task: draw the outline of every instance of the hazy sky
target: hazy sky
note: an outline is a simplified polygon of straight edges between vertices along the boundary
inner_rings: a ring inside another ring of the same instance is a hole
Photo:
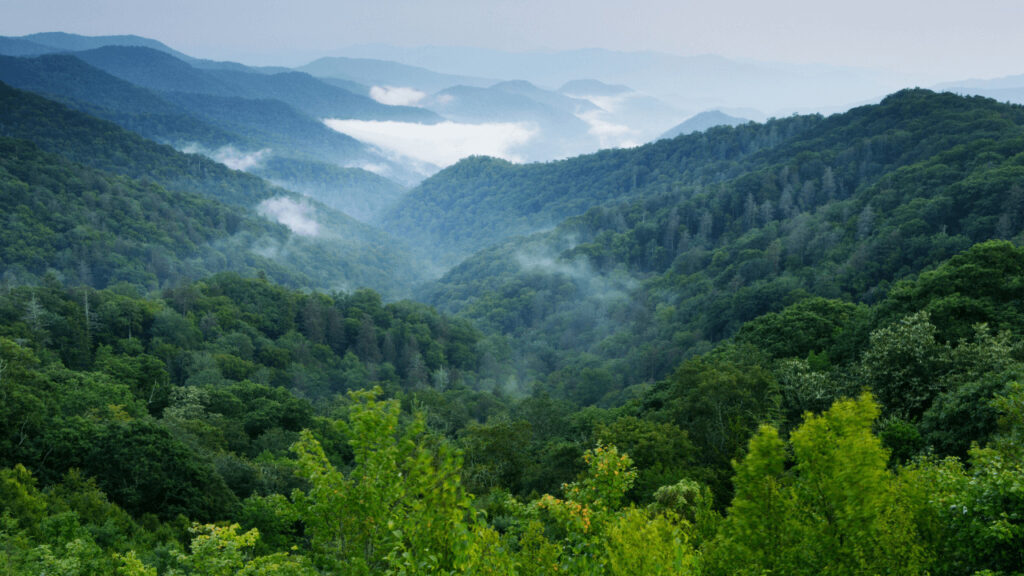
[[[299,64],[353,44],[378,43],[412,46],[426,45],[473,46],[514,51],[600,47],[618,50],[654,50],[684,55],[713,53],[730,57],[793,62],[814,62],[888,68],[933,81],[1024,73],[1024,33],[1024,1],[1015,0],[717,0],[353,0],[0,0],[0,35],[13,35],[59,30],[89,35],[132,33],[155,38],[191,55],[256,64]]]

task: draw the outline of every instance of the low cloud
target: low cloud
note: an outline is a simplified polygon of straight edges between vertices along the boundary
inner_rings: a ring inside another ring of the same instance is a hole
[[[391,172],[390,167],[382,163],[360,163],[356,164],[350,164],[346,167],[353,168],[357,168],[382,176],[388,176]]]
[[[315,218],[315,209],[306,202],[299,202],[287,197],[277,197],[264,200],[258,207],[258,213],[287,227],[295,234],[302,236],[314,237],[319,235],[320,231],[319,225]]]
[[[626,301],[630,299],[630,293],[638,287],[639,283],[627,275],[623,274],[604,275],[595,270],[585,259],[564,260],[548,248],[521,249],[514,255],[521,271],[528,272],[535,272],[565,276],[571,279],[581,291],[581,295],[598,302]]]
[[[234,170],[246,171],[260,166],[273,153],[269,148],[253,152],[242,152],[230,145],[211,151],[197,144],[190,144],[181,150],[186,153],[201,154],[220,163]]]
[[[617,112],[620,107],[627,99],[631,97],[634,93],[625,93],[627,94],[605,95],[595,95],[565,94],[569,97],[579,99],[588,100],[596,106],[608,112],[613,113]]]
[[[593,110],[576,116],[585,121],[589,126],[588,133],[597,138],[602,148],[612,148],[633,147],[638,145],[637,139],[638,133],[627,125],[614,123],[607,118],[608,113],[603,110]]]
[[[373,86],[370,90],[369,96],[381,104],[396,106],[416,106],[422,99],[426,97],[426,93],[417,90],[409,87]]]
[[[540,131],[528,123],[499,123],[469,124],[446,122],[428,125],[402,122],[327,119],[323,122],[331,128],[395,154],[442,167],[448,166],[467,156],[484,155],[497,157],[516,162],[523,161],[515,152],[517,147],[524,146]]]

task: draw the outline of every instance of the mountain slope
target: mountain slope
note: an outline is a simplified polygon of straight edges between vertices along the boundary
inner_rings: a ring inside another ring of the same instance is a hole
[[[522,382],[541,377],[557,388],[597,377],[602,383],[578,401],[593,402],[607,394],[609,403],[624,387],[661,378],[681,360],[731,335],[741,323],[810,295],[872,302],[884,297],[890,283],[930,267],[977,242],[993,238],[1024,238],[1024,109],[984,99],[906,90],[870,106],[825,119],[807,118],[808,128],[777,146],[740,160],[732,176],[698,186],[648,185],[631,199],[595,207],[546,233],[509,241],[471,257],[428,288],[423,295],[437,307],[473,318],[486,328],[513,337]],[[651,173],[673,161],[648,156]],[[694,134],[662,143],[677,146],[703,138]],[[741,134],[749,127],[711,130],[713,134]],[[478,197],[474,205],[488,205],[498,200]],[[466,181],[480,182],[480,176],[466,174]]]
[[[348,206],[358,206],[359,218],[365,218],[367,190],[381,190],[380,176],[350,166],[371,165],[398,179],[411,178],[398,165],[394,165],[347,136],[336,132],[280,102],[156,92],[132,84],[88,64],[73,55],[56,54],[32,58],[0,57],[0,80],[18,88],[35,92],[119,125],[148,138],[173,145],[180,149],[202,152],[210,157],[250,171],[257,171],[284,186],[302,190],[333,189],[332,196],[339,202],[347,202],[342,193],[348,191]],[[329,174],[345,172],[344,186],[335,185]],[[324,163],[326,170],[311,171],[307,169],[311,162]],[[374,182],[365,190],[353,184]],[[388,183],[384,188],[397,189],[399,184]],[[302,172],[302,180],[288,179]],[[315,174],[325,179],[311,180]]]
[[[139,47],[106,46],[101,48],[75,53],[78,57],[96,67],[139,86],[162,92],[179,92],[251,99],[268,99],[279,100],[314,118],[326,117],[433,122],[439,119],[425,110],[415,108],[385,106],[365,96],[354,94],[342,88],[324,83],[309,75],[300,72],[264,73],[245,70],[208,69],[194,67],[185,61],[160,51]]]
[[[482,87],[494,84],[493,80],[465,76],[441,74],[422,68],[384,60],[335,57],[325,57],[297,69],[318,77],[342,79],[369,86],[409,87],[428,93],[433,93],[457,85],[462,85]]]
[[[31,94],[0,85],[0,120],[5,136],[30,141],[43,150],[97,170],[129,177],[144,183],[154,183],[171,192],[199,194],[233,207],[243,218],[257,218],[260,213],[288,228],[275,227],[277,235],[263,234],[248,238],[238,250],[243,254],[252,252],[274,262],[294,276],[293,285],[326,289],[352,289],[364,286],[378,289],[390,297],[407,293],[410,282],[418,278],[418,268],[394,242],[375,230],[317,203],[304,200],[291,192],[271,186],[260,178],[232,170],[201,156],[182,154],[167,146],[153,143],[108,122],[94,118]]]
[[[748,120],[729,115],[717,110],[702,112],[693,116],[685,121],[665,132],[659,138],[666,138],[670,139],[682,135],[686,135],[695,132],[702,132],[710,128],[718,126],[736,126],[748,122]]]
[[[0,36],[0,54],[10,56],[20,57],[41,55],[54,51],[50,47],[21,38]]]
[[[67,52],[76,52],[95,49],[110,46],[135,47],[142,47],[166,53],[179,58],[188,58],[187,56],[171,48],[159,41],[134,35],[86,36],[61,32],[42,32],[21,37],[21,39],[29,41],[52,48],[53,50]]]
[[[753,61],[738,61],[715,55],[682,56],[648,51],[624,52],[596,49],[509,52],[461,47],[399,47],[380,45],[346,47],[345,56],[384,59],[456,75],[487,76],[499,69],[504,77],[527,80],[541,86],[558,86],[578,78],[596,78],[606,83],[626,85],[645,93],[654,95],[685,111],[697,111],[717,107],[753,107],[775,114],[781,111],[832,108],[875,99],[906,84],[906,80],[894,74],[865,69],[809,64],[796,65]]]
[[[250,170],[255,174],[273,183],[279,183],[290,190],[303,194],[329,207],[344,213],[360,221],[369,223],[374,222],[403,196],[407,190],[393,181],[368,171],[354,168],[341,168],[330,164],[272,157]]]
[[[18,89],[34,92],[72,107],[110,121],[148,138],[169,143],[191,142],[214,148],[231,144],[241,147],[246,143],[239,137],[215,128],[181,108],[170,103],[155,93],[113,76],[88,64],[70,54],[53,54],[32,58],[0,57],[0,81]]]
[[[607,150],[562,161],[539,164],[518,165],[488,158],[470,158],[438,173],[410,192],[382,221],[385,229],[417,246],[431,247],[431,257],[443,265],[451,265],[476,250],[499,243],[506,238],[552,227],[566,218],[580,214],[595,205],[683,185],[708,185],[737,175],[750,166],[741,163],[761,150],[776,146],[804,132],[822,120],[817,117],[800,117],[730,130],[714,131],[673,141],[663,141],[628,150]]]
[[[309,281],[306,277],[249,251],[247,245],[258,236],[281,243],[288,239],[287,229],[258,218],[241,216],[235,208],[192,194],[168,191],[157,185],[106,174],[43,152],[26,142],[0,137],[0,192],[3,208],[3,223],[0,241],[0,265],[8,282],[27,283],[53,269],[70,283],[101,287],[121,282],[155,288],[229,269],[252,275],[260,268],[280,282],[294,285]]]

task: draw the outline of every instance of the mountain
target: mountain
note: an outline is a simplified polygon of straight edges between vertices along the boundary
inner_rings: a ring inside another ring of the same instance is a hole
[[[221,163],[179,152],[65,105],[0,83],[0,482],[5,572],[21,574],[444,572],[558,573],[1012,574],[1021,568],[1024,408],[1024,107],[911,89],[838,115],[797,116],[712,130],[535,166],[472,157],[426,181],[388,212],[388,226],[422,244],[415,260],[387,235],[225,164],[253,162],[252,170],[321,185],[335,181],[381,197],[401,194],[385,181],[310,159],[257,154]],[[151,91],[90,76],[111,114],[137,117],[152,94],[171,123],[204,109],[202,122],[236,123],[254,139],[276,137],[311,117],[285,102],[228,95]],[[388,299],[405,296],[439,246],[463,261],[417,293],[457,317],[418,302],[392,302],[358,286],[380,286]],[[55,58],[56,77],[12,65],[6,74],[51,90],[89,70]],[[514,83],[493,89],[565,113],[534,86]],[[63,90],[83,110],[90,106],[87,86]]]
[[[163,94],[164,99],[190,112],[207,123],[269,148],[273,152],[289,156],[312,158],[331,163],[343,163],[376,160],[381,159],[369,151],[364,144],[346,135],[330,129],[320,122],[297,111],[283,102],[272,100],[261,100],[180,92]]]
[[[483,87],[493,84],[494,80],[457,75],[441,74],[427,69],[384,60],[335,57],[325,57],[297,69],[318,77],[345,80],[368,86],[408,87],[427,93],[434,93],[453,86],[460,85]]]
[[[254,166],[250,171],[255,175],[309,197],[327,206],[365,223],[372,223],[398,202],[408,190],[393,181],[363,169],[339,167],[331,164],[271,157]]]
[[[269,74],[243,70],[205,69],[197,68],[180,59],[150,48],[108,46],[78,53],[78,57],[94,66],[137,85],[161,92],[179,92],[251,99],[269,99],[281,101],[315,118],[327,117],[429,122],[438,121],[437,117],[422,109],[382,105],[371,99],[322,82],[307,74],[296,72],[288,72]]]
[[[750,166],[742,163],[746,158],[799,136],[819,121],[819,117],[802,117],[798,120],[745,127],[732,131],[693,136],[681,141],[663,141],[628,150],[608,150],[555,162],[519,165],[500,160],[481,157],[466,159],[424,181],[406,196],[381,221],[385,229],[415,246],[429,247],[429,257],[443,265],[452,265],[473,252],[499,243],[508,238],[554,227],[567,218],[578,215],[597,205],[681,186],[714,184],[739,175]]]
[[[225,132],[203,121],[183,108],[172,104],[152,91],[139,87],[98,69],[71,55],[63,54],[53,54],[30,58],[0,57],[0,81],[19,89],[33,92],[110,121],[146,137],[161,142],[179,144],[184,142],[195,143],[215,149],[224,146],[250,147],[255,145],[244,141],[239,136]]]
[[[33,58],[0,57],[0,80],[18,88],[35,92],[101,118],[112,121],[145,137],[189,151],[199,152],[235,168],[257,172],[285,187],[328,198],[332,206],[347,206],[358,219],[366,220],[389,205],[403,188],[398,184],[381,182],[382,177],[353,166],[369,166],[403,182],[417,182],[420,177],[370,151],[363,145],[278,101],[242,99],[158,92],[137,86],[90,65],[72,54],[54,54]],[[324,164],[320,169],[309,170],[311,163]],[[288,180],[301,174],[301,180]]]
[[[0,37],[0,54],[12,56],[26,56],[56,53],[78,52],[113,46],[118,47],[142,47],[166,53],[199,68],[259,71],[267,73],[289,71],[285,68],[275,67],[252,68],[235,62],[220,62],[197,58],[182,53],[157,40],[133,35],[101,36],[87,36],[62,32],[45,32],[15,38],[9,37]],[[34,46],[39,48],[21,48],[17,46]],[[4,48],[10,44],[10,48]]]
[[[542,89],[526,81],[518,80],[502,82],[492,85],[491,89],[507,93],[523,96],[550,108],[575,115],[580,115],[599,109],[596,105],[588,100],[568,96],[563,92],[555,92]]]
[[[68,282],[101,288],[123,282],[152,289],[230,269],[253,275],[260,269],[282,283],[300,285],[310,279],[249,250],[242,238],[263,237],[265,241],[286,242],[288,229],[257,218],[241,216],[235,208],[194,194],[172,192],[152,183],[110,175],[43,152],[26,141],[0,138],[0,190],[5,214],[0,253],[0,264],[9,283],[32,283],[52,269]]]
[[[1002,90],[1020,88],[1024,87],[1024,74],[986,79],[971,79],[942,83],[935,86],[935,90],[941,90],[954,92],[958,92],[964,90]]]
[[[936,89],[964,95],[976,95],[991,98],[999,101],[1020,104],[1024,104],[1024,74],[983,80],[975,79],[940,84],[935,87]]]
[[[263,73],[246,70],[197,68],[164,53],[146,48],[113,46],[74,54],[79,58],[122,79],[154,91],[164,100],[219,131],[236,135],[232,147],[249,155],[267,153],[301,162],[314,161],[337,165],[343,168],[370,165],[385,167],[388,177],[405,184],[417,183],[422,177],[416,170],[393,161],[360,142],[325,126],[321,121],[324,117],[351,118],[429,123],[438,122],[439,116],[420,108],[384,105],[299,72]],[[202,139],[191,141],[175,140],[174,144],[184,149],[198,143],[197,150],[215,154],[220,146],[212,146]]]
[[[894,282],[934,265],[978,242],[996,238],[1024,239],[1024,174],[1019,165],[1019,151],[1024,145],[1024,108],[984,100],[912,89],[886,97],[881,103],[830,117],[796,117],[693,134],[642,146],[544,165],[514,166],[483,159],[466,161],[427,180],[404,200],[424,217],[418,233],[452,247],[469,238],[485,248],[425,288],[422,297],[443,310],[472,318],[481,326],[512,337],[519,382],[542,379],[554,387],[568,387],[584,376],[600,380],[585,398],[565,388],[578,401],[620,402],[627,387],[661,378],[681,360],[733,335],[741,323],[811,295],[865,302],[880,301]],[[529,226],[575,212],[580,215],[555,224],[552,230],[499,242],[504,233],[526,233]],[[493,207],[526,218],[502,221],[489,214]],[[975,314],[951,301],[944,315]],[[407,228],[418,227],[412,212],[399,211]]]
[[[870,100],[874,101],[882,95],[913,83],[912,79],[876,70],[816,65],[795,65],[766,62],[740,61],[712,55],[681,56],[655,52],[621,52],[598,49],[555,51],[505,52],[473,48],[424,46],[411,48],[377,45],[347,47],[343,55],[355,58],[378,58],[426,68],[448,74],[488,77],[499,69],[503,77],[523,79],[543,87],[555,87],[580,78],[594,78],[606,83],[625,85],[660,99],[681,110],[694,112],[711,108],[748,107],[760,109],[777,116],[796,111],[822,111]]]
[[[689,118],[683,122],[662,134],[660,138],[673,138],[680,135],[684,135],[696,132],[702,132],[710,128],[718,126],[735,126],[749,122],[749,120],[729,115],[717,110],[712,110],[699,113]]]
[[[200,156],[180,153],[165,145],[159,145],[111,124],[36,96],[0,84],[0,120],[4,137],[29,141],[43,151],[100,172],[130,178],[128,189],[137,193],[139,186],[155,186],[171,194],[199,195],[218,204],[229,219],[250,222],[243,227],[236,222],[229,230],[248,228],[257,232],[236,234],[219,246],[198,235],[191,242],[215,254],[222,250],[235,255],[206,270],[234,269],[251,272],[255,262],[267,262],[267,273],[287,284],[328,289],[374,287],[391,296],[407,293],[409,282],[418,278],[418,268],[395,243],[377,231],[327,207],[266,183],[263,179],[233,170]],[[103,221],[103,212],[90,208],[99,228],[130,233],[131,227]],[[168,275],[146,276],[136,279],[149,287],[150,283],[174,282],[176,273]],[[67,188],[78,189],[79,184],[50,183],[55,194]],[[120,201],[131,207],[143,201],[138,199]],[[146,237],[133,237],[133,241],[150,242]],[[30,184],[31,172],[20,181]]]
[[[25,56],[36,56],[52,52],[53,48],[25,39],[0,36],[0,54],[8,56],[14,56],[18,57]]]
[[[24,36],[19,39],[49,47],[52,51],[69,52],[76,52],[90,50],[109,46],[142,47],[166,53],[182,59],[187,59],[187,56],[156,40],[133,35],[99,36],[85,36],[60,32],[43,32]]]
[[[564,94],[585,94],[595,96],[605,96],[603,97],[615,96],[633,92],[633,90],[627,86],[623,85],[613,85],[605,83],[595,79],[576,79],[564,83],[557,91]]]

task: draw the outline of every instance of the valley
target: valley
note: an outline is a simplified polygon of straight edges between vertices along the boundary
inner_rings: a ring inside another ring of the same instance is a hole
[[[9,574],[1014,574],[1024,569],[1024,443],[1024,108],[1015,99],[1021,76],[910,89],[886,73],[843,67],[590,50],[535,53],[362,45],[291,68],[199,59],[147,37],[40,33],[0,37],[0,563]]]

